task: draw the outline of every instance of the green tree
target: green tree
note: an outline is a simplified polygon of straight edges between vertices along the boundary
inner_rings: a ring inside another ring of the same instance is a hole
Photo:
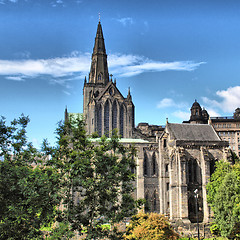
[[[12,121],[8,127],[5,118],[2,117],[0,121],[0,155],[1,159],[0,164],[0,239],[41,239],[42,235],[41,227],[51,223],[54,219],[56,212],[56,207],[60,201],[58,194],[58,184],[59,186],[58,174],[55,170],[48,166],[45,166],[42,161],[43,157],[32,145],[33,144],[27,142],[26,132],[26,128],[29,121],[29,117],[21,116],[20,118]]]
[[[207,192],[208,190],[207,198],[208,202],[214,211],[214,209],[215,197],[217,192],[223,181],[223,180],[227,173],[231,172],[232,167],[231,167],[230,163],[223,160],[216,162],[216,168],[210,179],[210,181],[207,186]]]
[[[165,240],[172,240],[179,239],[179,236],[172,228],[166,217],[162,215],[155,213],[148,213],[146,214],[142,212],[132,217],[130,223],[124,236],[124,239],[129,240],[160,240],[158,239]]]
[[[119,139],[115,130],[110,140],[103,136],[98,142],[93,144],[86,135],[84,122],[80,119],[74,120],[70,120],[60,125],[57,130],[58,140],[58,146],[52,152],[52,161],[60,171],[64,191],[63,208],[64,209],[62,218],[57,221],[66,221],[70,223],[73,230],[78,230],[79,234],[85,234],[87,239],[98,239],[103,237],[116,238],[116,224],[135,213],[138,202],[134,200],[132,196],[134,191],[133,182],[135,178],[133,171],[135,167],[134,157],[136,153],[135,147],[125,147],[119,143]],[[111,228],[105,228],[103,223],[109,223]]]
[[[233,170],[225,176],[223,181],[218,190],[215,197],[214,212],[215,219],[221,232],[221,235],[225,237],[231,237],[231,238],[239,236],[240,238],[240,217],[239,219],[240,213],[240,184]]]
[[[208,201],[214,213],[214,228],[215,232],[220,232],[221,236],[232,238],[239,238],[240,220],[240,165],[238,161],[233,165],[225,161],[221,161],[216,164],[216,169],[211,177],[210,181],[207,186],[208,194]]]

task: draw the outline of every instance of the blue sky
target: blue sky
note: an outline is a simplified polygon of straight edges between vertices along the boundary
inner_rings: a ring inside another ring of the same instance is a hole
[[[117,81],[117,86],[125,97],[130,86],[135,107],[136,125],[140,122],[146,122],[153,124],[164,125],[167,117],[170,122],[181,122],[189,119],[190,108],[195,99],[206,108],[211,116],[231,116],[233,112],[240,104],[240,1],[236,0],[223,1],[219,0],[206,1],[178,0],[151,0],[147,1],[141,0],[115,1],[109,0],[0,0],[0,70],[1,92],[0,96],[1,114],[9,120],[19,116],[23,113],[30,116],[31,122],[28,128],[29,140],[39,147],[43,138],[47,138],[53,144],[55,137],[54,133],[57,122],[63,119],[64,111],[66,104],[70,112],[82,112],[83,96],[82,98],[83,78],[88,74],[90,67],[90,62],[98,21],[98,13],[101,12],[101,20],[108,57],[109,71]]]

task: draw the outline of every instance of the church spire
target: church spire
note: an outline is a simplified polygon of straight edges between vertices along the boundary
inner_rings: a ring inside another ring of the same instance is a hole
[[[99,21],[96,34],[94,47],[93,50],[91,67],[89,75],[89,83],[98,83],[106,85],[109,81],[109,76],[107,62],[107,58],[104,40],[101,22]]]

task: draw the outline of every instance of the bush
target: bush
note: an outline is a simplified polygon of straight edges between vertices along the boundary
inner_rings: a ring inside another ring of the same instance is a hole
[[[147,240],[157,240],[161,239],[166,240],[174,240],[179,238],[179,236],[172,228],[166,217],[162,215],[155,213],[146,214],[142,212],[132,217],[129,225],[124,236],[124,239],[131,240],[138,240],[142,239]]]

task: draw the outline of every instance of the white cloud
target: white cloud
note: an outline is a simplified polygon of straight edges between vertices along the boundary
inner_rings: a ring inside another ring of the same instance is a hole
[[[157,108],[163,108],[175,106],[175,103],[173,99],[167,98],[162,99],[157,105]]]
[[[71,95],[71,93],[67,91],[63,91],[63,93],[67,95]]]
[[[205,103],[211,108],[218,108],[226,113],[233,113],[236,108],[239,107],[240,107],[240,86],[236,86],[234,87],[230,87],[226,90],[220,90],[216,92],[216,94],[220,99],[219,101],[210,99],[206,97],[204,97],[202,98],[204,102]]]
[[[130,76],[138,75],[144,72],[156,72],[173,70],[174,71],[192,71],[199,67],[201,65],[205,63],[206,62],[202,62],[196,63],[192,61],[182,61],[166,62],[154,61],[145,57],[136,55],[128,55],[114,54],[109,56],[109,67],[112,68],[112,72],[120,76],[127,77],[132,77]]]
[[[208,110],[207,108],[207,111],[210,117],[218,117],[221,115],[214,109],[209,108]]]
[[[20,75],[18,76],[7,76],[6,79],[16,81],[25,81],[24,77]]]
[[[124,17],[126,18],[115,19],[122,24],[124,25],[122,26],[126,26],[127,24],[132,25],[134,22],[132,18],[130,17]]]
[[[172,115],[182,120],[189,120],[190,116],[190,111],[187,112],[179,110],[174,112],[173,111]]]
[[[169,98],[165,98],[163,99],[157,104],[157,108],[166,108],[170,107],[181,108],[187,108],[188,106],[188,104],[184,102],[178,102],[176,103],[173,99]]]
[[[90,69],[91,55],[90,53],[86,53],[72,52],[69,56],[47,59],[32,59],[10,60],[0,60],[0,75],[4,75],[8,79],[18,81],[28,78],[34,78],[45,75],[49,75],[51,77],[51,81],[61,83],[71,80],[77,80],[87,75],[88,75]],[[121,54],[110,54],[108,58],[109,68],[109,72],[113,74],[117,77],[128,77],[137,75],[144,72],[175,71],[193,71],[204,62],[197,63],[190,61],[166,62],[154,61],[142,56]]]

